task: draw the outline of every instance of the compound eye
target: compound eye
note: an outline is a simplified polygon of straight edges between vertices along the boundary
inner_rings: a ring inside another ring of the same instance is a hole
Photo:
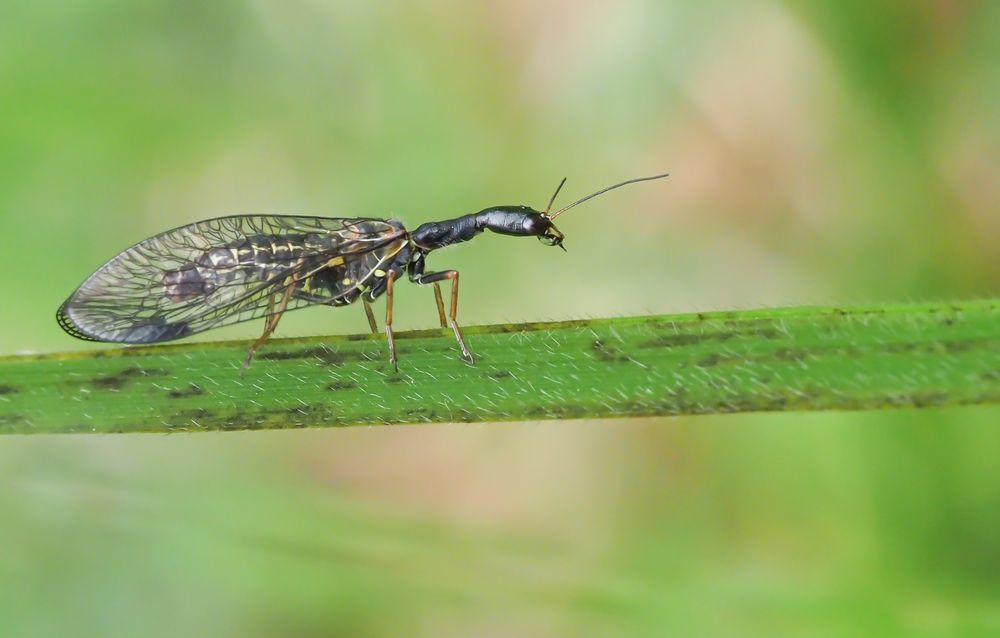
[[[541,236],[545,234],[551,226],[551,222],[547,219],[539,214],[527,216],[523,223],[524,234]]]

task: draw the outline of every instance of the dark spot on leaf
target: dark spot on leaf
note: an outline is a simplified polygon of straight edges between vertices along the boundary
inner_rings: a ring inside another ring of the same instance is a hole
[[[913,396],[913,405],[919,408],[947,404],[949,397],[948,393],[941,392],[924,392],[922,393],[915,393]]]
[[[770,358],[781,361],[803,362],[809,358],[809,352],[801,349],[785,348],[781,348],[770,353]]]
[[[0,384],[0,395],[8,395],[17,393],[20,390],[10,385],[4,384]]]
[[[948,402],[949,396],[947,393],[939,392],[914,392],[887,396],[885,400],[885,405],[896,407],[911,407],[922,408],[935,406],[944,404]]]
[[[606,362],[621,363],[629,361],[628,357],[618,349],[607,346],[601,339],[595,339],[592,344],[591,349],[595,357],[600,360]]]
[[[774,322],[768,319],[728,322],[726,329],[692,332],[675,332],[673,328],[663,327],[664,330],[670,330],[672,334],[664,334],[638,342],[638,348],[674,348],[703,343],[715,342],[719,343],[740,337],[759,339],[773,339],[781,337],[782,333],[774,326]]]
[[[355,382],[348,380],[340,380],[329,383],[326,387],[327,390],[334,391],[338,391],[349,390],[357,388],[357,384]]]
[[[120,390],[127,382],[127,380],[117,376],[107,376],[103,377],[97,377],[91,380],[91,384],[99,388],[109,390]]]
[[[447,419],[442,418],[438,411],[432,408],[427,408],[422,407],[418,408],[409,408],[404,411],[406,417],[402,420],[405,422],[440,422]]]
[[[164,376],[170,374],[167,370],[160,368],[143,368],[136,366],[131,366],[124,369],[119,373],[122,377],[130,378],[148,376]]]
[[[189,383],[187,388],[183,389],[176,389],[168,392],[168,397],[176,399],[197,396],[204,394],[204,390],[198,385],[193,383]]]
[[[508,378],[512,378],[513,374],[509,371],[505,370],[497,370],[489,372],[487,376],[493,379],[498,380]]]
[[[287,426],[294,428],[303,428],[307,426],[309,421],[310,410],[303,406],[304,407],[287,408],[284,413],[290,418],[285,421]]]
[[[724,361],[727,361],[735,357],[714,353],[703,358],[695,363],[696,366],[704,368],[713,367]]]
[[[195,419],[197,420],[213,418],[216,414],[215,412],[204,408],[196,408],[198,409],[183,410],[178,412],[178,416],[183,419]]]
[[[967,341],[943,341],[942,346],[947,353],[952,354],[964,352],[976,347],[977,343],[972,340]]]
[[[663,335],[647,340],[642,341],[638,343],[638,347],[643,348],[673,348],[695,344],[704,341],[704,337],[700,335],[682,333],[673,335]]]
[[[321,346],[317,346],[300,350],[283,350],[266,352],[258,356],[263,360],[280,361],[304,359],[314,359],[328,365],[339,366],[351,361],[362,361],[367,360],[363,353],[352,351],[337,351]]]
[[[13,426],[20,423],[26,422],[28,420],[23,415],[15,414],[10,415],[0,415],[0,428],[4,428],[7,426]]]
[[[152,376],[165,376],[169,374],[167,370],[159,368],[144,368],[137,366],[130,366],[112,375],[107,375],[95,377],[89,381],[95,387],[108,390],[119,390],[125,386],[129,381],[136,378]]]
[[[514,333],[536,331],[546,331],[557,330],[567,328],[582,328],[592,324],[593,322],[589,320],[570,320],[566,321],[544,322],[531,322],[520,324],[502,324],[494,326],[490,326],[489,332],[508,333]]]
[[[883,347],[883,351],[894,353],[902,353],[913,352],[922,346],[912,342],[900,342],[896,343],[885,344]]]

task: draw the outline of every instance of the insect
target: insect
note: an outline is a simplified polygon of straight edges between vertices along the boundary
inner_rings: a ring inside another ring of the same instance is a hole
[[[371,303],[385,294],[385,326],[390,364],[398,365],[392,326],[394,284],[405,273],[415,284],[433,284],[441,328],[451,327],[464,360],[473,365],[475,361],[457,322],[459,271],[425,272],[426,258],[431,251],[470,240],[486,230],[505,235],[537,237],[544,245],[563,247],[564,235],[552,224],[555,218],[589,199],[629,184],[663,178],[666,174],[627,180],[594,192],[554,212],[550,211],[566,179],[561,181],[544,212],[525,206],[496,206],[448,220],[424,223],[410,232],[396,219],[244,215],[221,217],[182,226],[146,239],[121,252],[92,274],[58,309],[57,322],[68,334],[84,340],[138,344],[165,342],[223,326],[264,317],[264,332],[250,347],[242,367],[246,370],[258,349],[275,330],[284,312],[315,304],[342,306],[361,300],[372,332],[379,333]],[[449,309],[446,314],[440,282],[451,281]]]

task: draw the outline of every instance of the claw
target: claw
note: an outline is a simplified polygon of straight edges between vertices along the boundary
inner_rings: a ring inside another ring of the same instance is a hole
[[[470,365],[475,365],[475,359],[465,342],[458,325],[456,322],[452,322],[451,325],[461,351],[461,359]]]

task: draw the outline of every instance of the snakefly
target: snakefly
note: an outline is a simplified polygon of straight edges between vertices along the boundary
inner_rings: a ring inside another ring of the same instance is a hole
[[[90,276],[58,309],[57,322],[68,334],[84,340],[138,344],[165,342],[223,326],[264,317],[264,331],[250,348],[243,365],[246,370],[259,346],[274,332],[284,312],[314,304],[344,306],[361,299],[373,334],[379,332],[371,303],[384,294],[386,298],[385,323],[390,362],[396,366],[397,359],[392,328],[394,282],[405,274],[415,284],[433,284],[441,328],[451,327],[465,362],[475,363],[457,322],[459,271],[425,272],[425,259],[431,251],[470,240],[486,229],[504,235],[537,237],[543,244],[562,247],[564,236],[552,223],[556,217],[589,199],[625,185],[665,177],[658,175],[624,181],[590,194],[555,212],[549,212],[564,182],[563,178],[543,213],[526,206],[496,206],[448,220],[424,223],[410,233],[397,219],[243,215],[222,217],[181,226],[140,242],[118,254]],[[450,303],[447,315],[439,283],[450,279]]]

